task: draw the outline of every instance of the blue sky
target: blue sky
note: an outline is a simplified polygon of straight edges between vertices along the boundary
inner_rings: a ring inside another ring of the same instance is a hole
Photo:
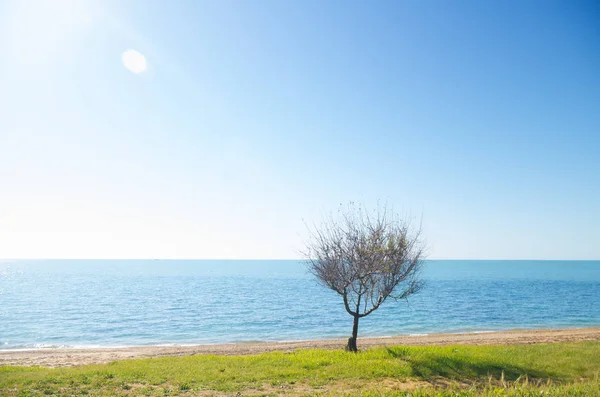
[[[372,206],[379,200],[389,203],[400,213],[422,223],[431,258],[534,259],[600,259],[600,7],[592,1],[453,1],[328,2],[226,1],[27,1],[7,0],[0,7],[0,258],[298,258],[306,233],[304,222],[317,222],[323,214],[352,199]],[[147,69],[138,75],[124,68],[122,54],[132,48],[147,58]]]

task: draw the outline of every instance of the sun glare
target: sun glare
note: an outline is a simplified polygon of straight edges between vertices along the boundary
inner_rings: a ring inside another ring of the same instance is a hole
[[[7,21],[0,34],[5,35],[10,51],[10,58],[23,64],[31,65],[44,63],[82,38],[87,28],[92,24],[93,4],[86,2],[74,0],[35,1],[31,0],[15,0],[9,4]]]
[[[122,56],[122,60],[123,64],[127,69],[136,74],[139,74],[145,71],[147,67],[146,59],[144,55],[137,51],[131,49],[124,52]]]

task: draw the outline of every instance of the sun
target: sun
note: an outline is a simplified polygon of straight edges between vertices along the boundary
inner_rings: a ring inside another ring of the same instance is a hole
[[[147,62],[145,56],[139,52],[133,49],[129,49],[122,54],[122,60],[123,64],[127,69],[136,74],[143,73],[147,68]]]

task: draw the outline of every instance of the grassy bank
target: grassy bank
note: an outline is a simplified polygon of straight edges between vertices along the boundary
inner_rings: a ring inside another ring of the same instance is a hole
[[[75,395],[101,396],[130,395],[165,396],[176,395],[320,395],[409,395],[413,396],[480,395],[538,396],[545,395],[600,396],[598,373],[600,369],[600,342],[582,342],[558,344],[510,346],[392,347],[371,349],[357,354],[326,350],[303,350],[292,353],[277,352],[248,356],[208,356],[174,357],[120,361],[108,364],[55,369],[32,367],[0,367],[0,394],[8,396]]]

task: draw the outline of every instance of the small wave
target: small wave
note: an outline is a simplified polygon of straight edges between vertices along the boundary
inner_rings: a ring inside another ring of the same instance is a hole
[[[0,350],[6,350],[25,351],[29,350],[50,349],[59,349],[72,348],[73,346],[61,344],[62,345],[38,343],[40,344],[30,344],[10,345],[6,342],[0,345]]]
[[[415,334],[411,334],[407,335],[410,337],[414,337],[427,336],[430,334],[426,333],[413,333]]]

